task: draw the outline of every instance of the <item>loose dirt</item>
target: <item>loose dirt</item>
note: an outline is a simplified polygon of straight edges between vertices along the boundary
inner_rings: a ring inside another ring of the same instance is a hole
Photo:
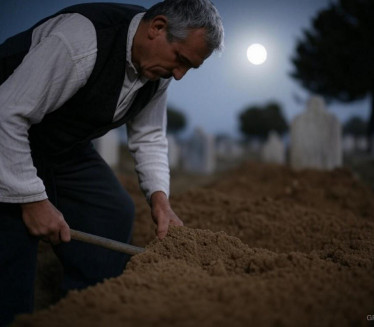
[[[354,177],[349,170],[343,169],[327,172],[309,170],[296,172],[285,167],[248,163],[239,168],[221,175],[219,179],[206,185],[177,195],[171,199],[175,211],[184,221],[186,227],[172,228],[163,242],[155,239],[148,208],[133,179],[124,179],[124,184],[132,193],[137,206],[137,218],[133,243],[147,248],[146,252],[133,257],[122,275],[82,291],[74,291],[50,308],[28,315],[19,316],[14,326],[255,326],[364,326],[368,324],[367,315],[374,315],[374,194],[370,189]]]

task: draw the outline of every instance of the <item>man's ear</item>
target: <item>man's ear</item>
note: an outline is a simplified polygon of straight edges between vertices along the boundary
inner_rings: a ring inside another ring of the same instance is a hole
[[[167,23],[167,17],[162,15],[158,15],[151,20],[148,31],[149,36],[151,39],[155,38],[161,34],[164,33],[166,33],[168,21]]]

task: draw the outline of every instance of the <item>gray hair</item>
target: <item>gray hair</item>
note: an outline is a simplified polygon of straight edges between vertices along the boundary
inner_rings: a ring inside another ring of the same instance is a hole
[[[187,37],[190,30],[195,29],[204,28],[206,32],[205,38],[210,52],[215,50],[219,51],[223,50],[223,45],[224,31],[222,21],[217,9],[210,0],[165,0],[156,4],[149,9],[147,11],[143,18],[144,21],[148,21],[159,15],[163,15],[167,17],[168,21],[167,38],[169,42],[176,40],[182,41]]]

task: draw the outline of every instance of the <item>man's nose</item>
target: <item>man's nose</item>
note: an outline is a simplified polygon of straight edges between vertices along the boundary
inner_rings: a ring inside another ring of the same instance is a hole
[[[179,80],[183,78],[183,77],[187,72],[190,69],[183,67],[179,67],[175,68],[172,72],[173,76],[175,80]]]

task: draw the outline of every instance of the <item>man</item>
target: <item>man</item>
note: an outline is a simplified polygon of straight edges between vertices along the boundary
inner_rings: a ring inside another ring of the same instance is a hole
[[[172,77],[177,80],[181,79],[190,68],[198,68],[213,51],[221,49],[223,41],[223,27],[218,12],[209,0],[166,0],[146,10],[138,6],[103,3],[77,5],[67,8],[37,24],[29,30],[7,40],[0,48],[0,272],[0,323],[9,323],[17,313],[32,311],[37,247],[40,238],[51,242],[64,268],[63,290],[83,288],[121,273],[128,259],[125,255],[108,250],[70,240],[70,227],[123,242],[130,242],[134,210],[132,201],[108,167],[92,147],[91,140],[122,124],[127,124],[129,148],[134,158],[141,187],[151,207],[152,218],[157,225],[157,235],[161,239],[166,235],[169,225],[184,225],[169,205],[169,171],[167,157],[166,122],[166,91]]]

